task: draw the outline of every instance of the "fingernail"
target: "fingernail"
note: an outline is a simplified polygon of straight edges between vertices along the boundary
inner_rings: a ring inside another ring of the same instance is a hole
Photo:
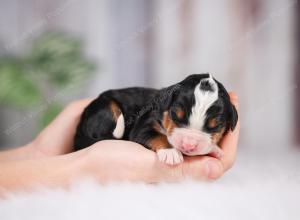
[[[218,178],[221,174],[221,168],[216,162],[212,161],[208,160],[210,161],[207,161],[205,166],[206,172],[206,176],[207,174],[208,179],[214,179]]]

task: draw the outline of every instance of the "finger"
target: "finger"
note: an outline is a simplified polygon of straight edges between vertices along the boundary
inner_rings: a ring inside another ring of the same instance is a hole
[[[186,177],[190,177],[194,179],[205,180],[214,180],[222,176],[223,172],[223,167],[221,162],[217,159],[212,157],[206,156],[201,156],[197,157],[191,157],[185,158],[185,160],[183,164],[183,176]]]
[[[163,163],[159,163],[156,167],[156,171],[159,175],[157,182],[166,181],[171,182],[175,182],[180,181],[186,178],[189,178],[197,180],[214,180],[222,176],[223,172],[223,168],[222,163],[218,159],[207,156],[199,156],[197,157],[185,157],[184,162],[178,165],[172,165],[174,166],[167,165]]]
[[[216,145],[214,145],[211,151],[208,155],[214,157],[218,159],[221,159],[224,155],[223,150],[219,147]]]
[[[79,123],[80,117],[84,109],[93,99],[85,99],[83,100],[77,101],[69,105],[39,134],[35,141],[37,143],[47,149],[44,150],[52,151],[48,153],[54,155],[67,153],[72,151],[73,141],[74,136],[76,129],[77,124]]]
[[[240,118],[237,123],[237,125],[234,131],[229,131],[226,135],[222,140],[220,144],[221,147],[224,153],[224,155],[221,160],[223,164],[225,170],[229,169],[233,164],[235,160],[239,136],[240,128]],[[232,104],[236,107],[237,111],[239,110],[238,99],[237,95],[235,93],[231,92],[232,93],[229,93]]]
[[[83,111],[93,100],[92,98],[88,98],[84,99],[81,100],[77,101],[76,101],[68,105],[63,112],[65,112],[69,114],[71,113],[76,114],[81,114]]]
[[[238,110],[239,105],[238,107],[238,97],[236,93],[234,92],[229,92],[230,99],[233,105],[235,105],[235,106]]]
[[[91,101],[91,99],[85,99],[83,100],[77,101],[67,106],[50,124],[45,130],[51,131],[53,135],[67,132],[78,124],[79,119],[84,109]]]

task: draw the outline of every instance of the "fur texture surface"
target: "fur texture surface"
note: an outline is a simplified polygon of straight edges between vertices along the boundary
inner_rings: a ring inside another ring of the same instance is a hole
[[[124,183],[101,186],[92,181],[86,181],[75,185],[68,191],[57,189],[50,190],[42,189],[37,192],[11,194],[8,199],[0,201],[0,220],[12,220],[16,219],[29,220],[53,219],[57,220],[114,219],[128,219],[132,220],[139,219],[193,219],[218,220],[222,219],[237,220],[269,219],[274,220],[284,219],[295,220],[300,219],[299,203],[300,199],[300,152],[292,152],[288,153],[280,151],[264,152],[258,154],[257,150],[240,152],[235,167],[219,180],[212,183],[203,183],[188,180],[177,184],[163,184],[153,185]]]

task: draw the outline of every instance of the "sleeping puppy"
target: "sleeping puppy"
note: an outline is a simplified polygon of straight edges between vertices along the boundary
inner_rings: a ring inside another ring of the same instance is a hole
[[[89,146],[101,140],[114,139],[134,141],[156,152],[159,160],[168,164],[177,164],[183,161],[183,154],[188,156],[213,154],[217,157],[221,156],[222,152],[218,145],[222,137],[230,130],[234,130],[237,123],[238,117],[235,107],[231,104],[229,95],[222,84],[217,81],[209,74],[195,74],[189,76],[179,83],[160,90],[139,87],[116,90],[110,90],[103,93],[88,106],[84,111],[77,129],[74,142],[74,149],[79,150]]]

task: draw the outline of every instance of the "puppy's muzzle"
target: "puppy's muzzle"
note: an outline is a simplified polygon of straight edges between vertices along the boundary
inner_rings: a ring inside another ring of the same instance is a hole
[[[205,155],[215,151],[215,147],[217,146],[213,144],[210,135],[197,130],[184,128],[175,128],[171,134],[172,135],[168,136],[168,140],[173,147],[179,150],[184,154],[190,156],[201,155]]]

